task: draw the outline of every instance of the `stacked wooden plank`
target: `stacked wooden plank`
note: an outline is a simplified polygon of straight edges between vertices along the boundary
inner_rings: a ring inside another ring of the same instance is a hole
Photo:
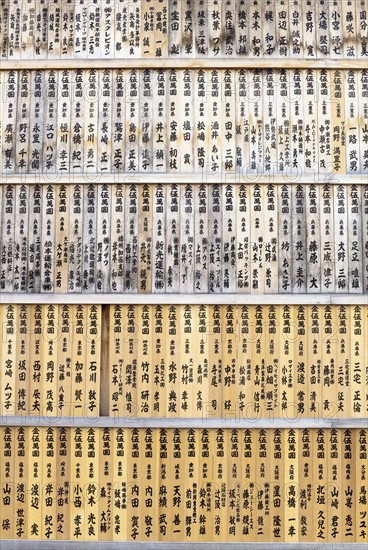
[[[1,360],[4,368],[0,376],[2,410],[4,414],[39,418],[80,416],[89,418],[99,416],[150,418],[221,418],[230,416],[243,420],[261,418],[366,418],[368,411],[368,394],[365,381],[367,366],[368,345],[365,336],[368,326],[368,306],[234,305],[125,305],[103,306],[108,319],[103,319],[100,305],[0,305],[0,320],[5,339],[1,349]],[[107,335],[101,344],[101,330]]]
[[[0,202],[2,206],[2,225],[0,229],[0,292],[47,293],[198,293],[283,294],[298,293],[319,294],[328,292],[342,294],[351,293],[364,294],[368,293],[368,185],[298,185],[174,184],[118,184],[65,184],[3,185],[0,189]]]
[[[1,0],[0,32],[2,36],[1,55],[3,60],[114,59],[160,58],[165,59],[210,59],[243,57],[253,59],[342,59],[352,60],[367,57],[367,15],[368,5],[366,0],[157,0],[81,0],[76,3],[72,0]]]
[[[127,183],[131,174],[159,174],[182,175],[196,174],[204,183],[207,176],[215,175],[225,182],[228,174],[236,178],[237,183],[257,183],[260,177],[280,176],[297,184],[304,176],[320,179],[327,183],[346,174],[366,178],[368,174],[367,112],[368,108],[368,67],[359,71],[332,69],[178,69],[86,69],[10,70],[2,72],[2,160],[0,168],[3,177],[31,174],[48,182],[62,176],[65,182],[78,176],[86,179],[111,174],[118,182]],[[177,99],[184,96],[182,105]]]
[[[240,429],[128,428],[124,427],[104,428],[11,427],[0,427],[1,463],[0,479],[5,495],[1,503],[2,531],[8,539],[24,540],[63,541],[118,541],[205,542],[209,540],[246,543],[265,541],[272,542],[288,539],[296,545],[300,542],[338,543],[348,540],[350,545],[364,538],[365,501],[367,430],[333,429]]]

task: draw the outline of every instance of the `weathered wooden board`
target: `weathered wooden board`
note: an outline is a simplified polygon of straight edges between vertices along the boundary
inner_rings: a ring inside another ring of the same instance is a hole
[[[367,398],[364,384],[365,330],[368,313],[367,305],[247,305],[121,305],[106,307],[108,322],[98,305],[1,305],[1,319],[8,342],[1,350],[3,362],[1,405],[5,415],[33,414],[44,419],[57,416],[97,417],[109,402],[109,416],[188,418],[255,418],[269,415],[291,419],[308,418],[365,418],[367,413]],[[29,359],[25,352],[28,345],[31,350]],[[101,341],[101,334],[107,335],[105,343]],[[266,373],[273,375],[273,384]]]
[[[54,293],[80,292],[87,293],[216,293],[325,293],[366,294],[366,255],[367,245],[365,187],[356,185],[226,185],[109,185],[91,183],[87,185],[3,185],[0,244],[2,261],[1,292]]]
[[[93,427],[87,428],[1,427],[0,432],[3,452],[2,487],[2,537],[35,540],[39,537],[46,541],[66,538],[81,541],[145,541],[156,542],[174,539],[178,542],[249,542],[260,538],[266,542],[277,542],[281,537],[294,544],[310,542],[338,543],[347,536],[351,544],[362,540],[365,531],[364,510],[358,497],[366,492],[365,460],[367,429],[308,428],[303,430],[270,428],[201,429],[101,428]],[[11,515],[15,507],[23,512],[13,524]]]
[[[96,69],[58,70],[51,68],[47,70],[3,71],[2,173],[8,176],[34,174],[56,181],[57,176],[79,175],[92,183],[97,174],[115,174],[125,178],[132,174],[172,174],[176,176],[196,173],[204,184],[207,176],[218,175],[220,179],[239,174],[248,183],[258,182],[260,176],[281,177],[288,183],[299,182],[303,174],[333,182],[333,175],[367,175],[366,117],[367,103],[367,70],[297,69],[154,69]]]
[[[49,2],[30,0],[2,0],[0,26],[4,37],[2,45],[2,59],[26,59],[106,59],[113,57],[122,59],[141,58],[217,58],[230,59],[238,55],[247,59],[270,58],[276,57],[286,59],[294,58],[303,59],[322,58],[353,59],[366,54],[366,24],[367,20],[365,0],[305,0],[305,4],[299,0],[225,0],[199,0],[198,4],[192,0],[110,0],[97,1],[53,0]]]
[[[368,0],[0,0],[0,149],[1,153],[0,218],[0,323],[2,327],[0,387],[0,539],[16,542],[89,541],[95,543],[246,543],[331,544],[365,542],[368,536],[366,515],[367,463],[368,197],[366,179],[368,172],[368,44]]]

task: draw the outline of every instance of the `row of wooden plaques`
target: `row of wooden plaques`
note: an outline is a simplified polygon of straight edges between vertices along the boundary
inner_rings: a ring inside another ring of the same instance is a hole
[[[0,536],[4,539],[98,541],[235,542],[320,542],[365,543],[367,534],[367,430],[307,429],[302,430],[286,429],[282,430],[240,429],[229,430],[185,429],[61,428],[47,427],[23,428],[2,427],[0,431],[1,481],[0,516]]]
[[[0,13],[1,55],[2,59],[95,59],[162,58],[207,58],[300,59],[368,59],[368,0],[103,0],[98,2],[93,0],[2,0]]]
[[[53,293],[241,293],[249,294],[332,293],[364,294],[368,292],[368,185],[178,185],[174,184],[84,185],[19,185],[0,185],[0,292]]]
[[[49,417],[80,417],[93,418],[101,415],[130,420],[140,417],[173,418],[283,418],[290,421],[304,418],[325,419],[368,417],[368,348],[366,335],[368,330],[368,306],[221,306],[117,305],[113,306],[51,305],[0,305],[0,319],[2,327],[0,389],[1,415],[35,416],[45,420]]]
[[[304,174],[331,179],[336,176],[348,174],[368,176],[368,70],[258,69],[103,69],[51,70],[12,70],[0,72],[1,140],[2,159],[0,169],[4,176],[14,174],[28,174],[41,175],[45,178],[71,174],[87,177],[94,174],[170,173],[174,175],[197,174],[205,183],[207,175],[226,174],[242,177],[279,176],[299,181]]]

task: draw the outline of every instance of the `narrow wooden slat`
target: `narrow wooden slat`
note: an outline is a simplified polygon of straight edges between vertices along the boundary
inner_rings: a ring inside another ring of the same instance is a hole
[[[143,549],[174,550],[177,548],[184,550],[211,550],[212,547],[218,550],[236,550],[240,548],[247,550],[290,550],[290,543],[262,543],[250,542],[235,543],[225,542],[220,543],[208,542],[193,542],[181,543],[177,542],[173,543],[167,542],[112,542],[92,541],[94,542],[72,540],[68,541],[15,541],[2,539],[3,550],[14,550],[19,547],[24,547],[33,550],[39,546],[42,547],[54,548],[57,550],[63,550],[80,546],[88,548],[92,546],[98,550],[112,550],[119,549],[134,550],[138,545]],[[348,550],[351,548],[354,550],[366,550],[366,543],[293,543],[293,547],[297,550]]]
[[[145,59],[124,59],[124,68],[145,69],[169,69],[173,68],[180,69],[190,68],[195,69],[203,68],[230,69],[257,69],[267,69],[271,66],[269,59],[233,57],[228,59],[220,58],[195,59],[191,58],[176,59],[161,59],[157,58]],[[326,58],[318,60],[286,58],[287,59],[272,59],[272,69],[280,69],[284,68],[293,69],[344,69],[359,70],[366,69],[366,61],[362,59],[347,60]],[[71,70],[85,68],[87,61],[76,56],[72,59],[48,59],[42,60],[42,66],[45,70],[58,69],[67,69]],[[39,60],[7,60],[1,59],[1,70],[39,69]],[[118,69],[121,65],[121,61],[116,57],[104,59],[88,59],[88,67],[95,69]]]
[[[215,429],[219,428],[228,429],[251,429],[255,428],[264,429],[287,429],[292,425],[295,429],[314,428],[367,429],[367,418],[330,418],[322,419],[306,418],[288,419],[284,417],[280,418],[234,418],[230,416],[217,418],[180,418],[176,417],[170,418],[138,418],[134,416],[117,419],[113,417],[81,417],[75,418],[68,416],[46,417],[41,415],[23,416],[7,416],[1,415],[0,420],[0,426],[20,426],[37,427],[48,426],[85,428],[90,426],[101,427],[152,428],[168,428],[172,427],[183,428],[200,428]]]
[[[105,184],[111,183],[122,184],[128,184],[132,182],[149,183],[157,183],[158,176],[154,173],[149,174],[147,173],[122,174],[110,173],[102,174],[98,173],[90,174],[86,177],[77,173],[72,173],[68,175],[58,175],[51,178],[45,171],[37,174],[10,175],[4,174],[1,179],[0,185],[20,185],[29,183],[40,184],[46,184],[52,182],[61,184],[74,183],[82,186],[101,182]],[[257,176],[256,181],[258,184],[289,185],[297,182],[303,184],[331,184],[331,180],[318,175],[306,173],[294,180],[290,178],[285,179],[283,175],[261,175]],[[205,182],[209,184],[218,184],[223,183],[248,185],[256,182],[255,181],[251,175],[220,174],[222,173],[212,174],[206,174]],[[365,175],[351,174],[340,174],[334,179],[333,183],[363,185],[367,185],[367,179]],[[159,175],[161,185],[172,184],[183,184],[188,182],[188,175],[179,173],[175,174],[169,173],[163,173]],[[199,174],[190,174],[190,180],[192,184],[199,183],[203,183],[203,176]]]
[[[55,262],[55,256],[56,252],[55,247],[55,231],[56,209],[56,189],[54,185],[43,186],[42,193],[42,210],[41,214],[42,226],[41,253],[41,292],[48,293],[53,293],[55,290],[54,282]]]
[[[45,303],[86,304],[159,304],[215,304],[219,303],[224,304],[285,304],[289,303],[304,304],[351,304],[368,305],[368,295],[332,294],[323,293],[318,295],[302,294],[295,295],[275,294],[258,295],[232,294],[221,294],[221,298],[215,294],[189,294],[167,293],[158,295],[152,294],[135,294],[127,293],[118,295],[109,293],[100,295],[79,293],[59,294],[48,294],[46,298],[45,294],[20,294],[0,293],[0,303],[7,304],[18,304],[22,303],[29,304]]]

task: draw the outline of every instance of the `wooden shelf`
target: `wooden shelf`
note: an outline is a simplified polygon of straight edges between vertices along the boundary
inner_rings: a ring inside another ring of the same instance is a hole
[[[367,69],[367,59],[322,59],[312,60],[302,59],[254,58],[240,57],[236,58],[207,58],[203,59],[193,58],[166,58],[118,59],[114,58],[90,59],[34,59],[0,60],[0,70],[27,70],[36,69],[40,70],[57,69],[63,70],[82,69],[116,69],[120,68],[135,69],[206,69],[270,69],[335,69],[362,70]]]
[[[153,550],[295,550],[367,550],[367,543],[299,543],[297,542],[289,543],[215,543],[211,542],[207,543],[187,542],[189,543],[151,542],[127,542],[93,541],[93,542],[73,540],[74,541],[36,540],[1,540],[1,550],[15,550],[23,547],[31,550],[41,548],[60,550],[83,547],[95,550],[136,550],[137,548]]]
[[[61,417],[33,416],[17,416],[0,416],[0,426],[45,427],[114,428],[147,428],[168,429],[172,428],[191,429],[273,429],[330,429],[334,428],[347,429],[368,429],[368,418],[328,418],[324,419],[312,418],[289,419],[285,418],[203,418],[148,418],[126,417]]]
[[[368,305],[368,294],[239,294],[222,293],[212,294],[177,294],[172,293],[152,294],[89,294],[71,293],[67,294],[55,293],[30,294],[22,293],[0,293],[0,303],[5,304],[88,304],[110,305],[121,304],[138,305],[143,304],[196,305],[210,305],[214,304],[223,305],[244,305],[248,304],[281,305],[293,304],[298,305]]]
[[[213,174],[191,173],[143,173],[139,172],[133,173],[104,173],[84,174],[80,173],[54,174],[39,173],[29,174],[0,174],[0,185],[49,184],[77,184],[81,185],[102,184],[116,184],[135,185],[148,183],[163,184],[183,184],[187,183],[194,184],[241,184],[245,185],[266,184],[282,185],[305,184],[338,185],[348,184],[353,185],[368,185],[368,175],[362,174],[293,174],[287,177],[280,175],[245,175],[230,173]]]

